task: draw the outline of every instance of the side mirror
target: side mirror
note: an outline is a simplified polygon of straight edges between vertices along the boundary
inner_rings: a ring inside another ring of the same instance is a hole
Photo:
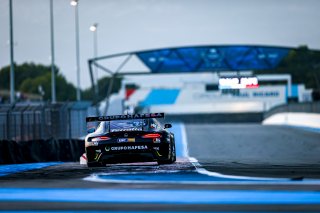
[[[170,124],[165,124],[164,127],[166,129],[171,128],[173,126]]]
[[[87,133],[91,133],[95,132],[95,128],[91,128],[87,130]]]

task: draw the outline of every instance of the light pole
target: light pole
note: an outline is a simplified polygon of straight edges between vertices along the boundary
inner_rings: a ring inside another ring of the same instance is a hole
[[[94,58],[96,58],[98,54],[97,37],[97,29],[98,25],[97,23],[93,23],[95,24],[91,25],[89,29],[93,32],[93,52]],[[95,89],[96,94],[98,94],[98,87],[99,89],[98,82],[98,70],[96,66],[95,67],[96,86]]]
[[[56,88],[55,73],[54,58],[55,60],[54,49],[54,27],[53,10],[53,0],[50,0],[50,30],[51,34],[50,39],[51,37],[51,97],[52,95],[51,99],[53,100],[51,100],[53,104],[56,103]]]
[[[13,104],[14,104],[15,100],[15,91],[14,68],[14,54],[13,43],[14,45],[13,36],[13,23],[12,4],[12,0],[9,0],[9,4],[10,28],[10,103]]]
[[[76,49],[76,61],[77,79],[77,101],[79,101],[81,100],[80,83],[80,60],[79,43],[79,24],[78,7],[78,0],[71,0],[70,4],[75,7],[75,31]]]

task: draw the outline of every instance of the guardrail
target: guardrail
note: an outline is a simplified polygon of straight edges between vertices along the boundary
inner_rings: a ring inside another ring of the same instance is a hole
[[[268,111],[264,113],[264,119],[265,119],[275,114],[285,112],[301,112],[316,113],[320,113],[320,102],[319,101],[317,102],[296,103],[291,103],[283,105],[277,106]]]
[[[0,104],[0,140],[26,141],[35,140],[45,140],[50,138],[59,139],[76,139],[85,135],[86,133],[86,126],[85,119],[92,107],[90,102],[72,102],[70,103],[63,103],[51,104],[37,103],[8,105]]]

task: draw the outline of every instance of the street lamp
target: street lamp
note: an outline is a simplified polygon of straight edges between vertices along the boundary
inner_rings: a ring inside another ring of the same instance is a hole
[[[9,11],[10,33],[10,103],[13,104],[15,103],[15,87],[14,82],[15,84],[14,77],[14,51],[13,47],[14,43],[13,38],[13,30],[12,5],[12,0],[10,0],[9,3]]]
[[[78,2],[77,0],[73,0],[70,2],[71,6],[77,6]]]
[[[50,35],[51,41],[51,95],[52,103],[56,103],[56,86],[55,75],[54,58],[55,60],[54,53],[54,26],[53,9],[53,0],[50,0],[50,27],[51,37]]]
[[[95,24],[91,25],[89,29],[93,32],[93,48],[94,58],[98,57],[97,56],[98,49],[97,44],[98,40],[97,42],[97,29],[98,25],[97,23],[93,23]],[[95,67],[95,68],[96,85],[95,90],[96,94],[98,94],[98,87],[99,89],[98,82],[98,70],[96,66]]]
[[[80,83],[80,61],[79,44],[79,24],[78,7],[78,0],[71,0],[70,4],[75,7],[75,31],[76,49],[76,61],[77,79],[77,101],[79,101],[81,100]]]
[[[91,30],[89,31],[96,32],[97,30],[98,23],[97,25],[97,23],[93,23],[95,24],[91,25],[89,29]]]

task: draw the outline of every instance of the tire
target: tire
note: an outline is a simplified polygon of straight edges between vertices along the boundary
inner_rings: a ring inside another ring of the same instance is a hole
[[[97,162],[88,162],[87,165],[87,167],[90,167],[88,168],[93,167],[100,167],[103,165],[101,163]]]
[[[176,154],[175,143],[171,141],[171,151],[170,158],[166,160],[158,160],[158,164],[171,164],[175,162],[176,160]]]
[[[176,162],[176,154],[175,141],[173,144],[172,157],[173,155],[172,162],[172,163]]]

